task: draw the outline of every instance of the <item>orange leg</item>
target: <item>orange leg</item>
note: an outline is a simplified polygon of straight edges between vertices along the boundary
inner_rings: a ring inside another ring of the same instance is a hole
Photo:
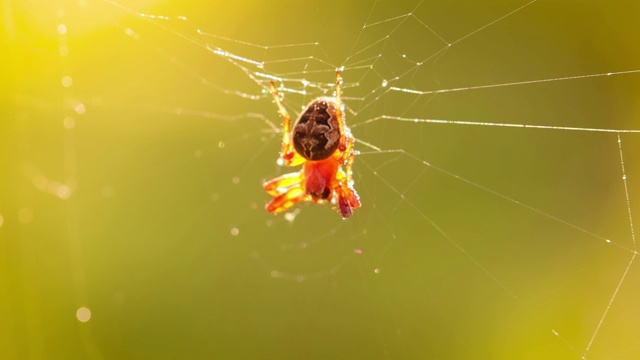
[[[346,218],[352,215],[353,211],[361,206],[358,195],[355,190],[341,183],[341,184],[334,189],[336,193],[337,197],[338,208],[343,218]]]
[[[353,211],[361,206],[357,192],[353,189],[352,170],[354,155],[353,151],[354,139],[351,134],[350,129],[346,126],[344,116],[344,106],[342,102],[342,86],[343,82],[340,70],[336,71],[336,96],[338,107],[336,113],[340,133],[343,134],[339,149],[341,152],[339,160],[340,164],[345,164],[345,171],[339,170],[336,176],[337,184],[334,189],[337,197],[337,201],[339,209],[343,218],[349,217]]]
[[[342,87],[343,81],[339,68],[336,72],[336,104],[337,102],[336,114],[338,125],[338,129],[340,134],[345,134],[344,108],[342,101]],[[342,136],[340,140],[339,149],[341,151],[345,151],[346,145],[345,141],[346,137]]]
[[[286,109],[281,102],[279,94],[275,88],[275,84],[271,80],[270,84],[271,88],[271,93],[278,108],[278,110],[283,119],[283,136],[281,152],[281,158],[283,162],[283,165],[292,166],[298,165],[304,162],[304,159],[294,150],[291,137],[291,118]]]
[[[349,152],[347,160],[345,167],[346,180],[347,186],[351,187],[353,183],[352,174],[353,160],[354,162],[355,155],[352,151],[351,153],[351,148],[353,145],[353,141],[351,141],[350,144]]]
[[[353,157],[352,156],[347,164],[347,173],[340,169],[336,175],[336,183],[334,187],[334,191],[337,197],[338,208],[344,218],[349,217],[355,209],[359,208],[361,205],[358,194],[352,186],[353,182],[351,178],[351,166]]]
[[[277,214],[283,212],[287,210],[296,204],[306,199],[307,196],[304,191],[300,186],[296,186],[291,188],[287,191],[277,196],[273,199],[267,204],[266,209],[273,214]]]
[[[276,196],[280,195],[284,191],[280,189],[287,189],[297,185],[299,186],[302,182],[303,178],[299,171],[294,173],[289,173],[265,182],[263,183],[263,187],[269,195]]]
[[[300,202],[309,199],[302,187],[302,183],[304,179],[303,175],[299,172],[289,173],[263,183],[263,187],[269,195],[276,197],[267,204],[266,209],[270,212],[275,214],[283,212]]]

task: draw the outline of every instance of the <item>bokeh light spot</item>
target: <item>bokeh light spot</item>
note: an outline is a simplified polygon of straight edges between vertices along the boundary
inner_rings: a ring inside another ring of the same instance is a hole
[[[67,129],[73,129],[75,126],[75,119],[71,117],[68,116],[64,118],[63,123],[64,127]]]
[[[72,85],[73,81],[71,77],[69,76],[64,76],[61,81],[61,82],[64,87],[70,87]]]
[[[79,321],[84,323],[89,321],[91,317],[91,312],[88,308],[84,307],[80,307],[76,312],[76,316]]]
[[[80,115],[84,114],[86,112],[86,108],[84,104],[80,102],[77,103],[73,106],[75,112]]]
[[[33,212],[28,208],[23,208],[18,211],[18,219],[21,223],[26,224],[30,223],[33,219]]]
[[[71,190],[69,186],[63,184],[63,185],[58,186],[55,190],[55,195],[64,200],[69,199],[71,195]]]

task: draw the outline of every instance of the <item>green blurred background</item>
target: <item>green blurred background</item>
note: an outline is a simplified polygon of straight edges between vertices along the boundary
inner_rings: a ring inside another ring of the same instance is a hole
[[[492,24],[527,3],[522,1],[389,2],[201,1],[2,1],[0,121],[0,357],[4,359],[248,359],[579,359],[640,359],[640,265],[635,257],[616,133],[532,129],[405,122],[378,116],[613,129],[639,129],[640,74],[635,73],[423,95],[395,92],[380,84],[425,91],[569,77],[640,69],[638,1],[537,1]],[[285,77],[288,90],[307,90],[308,94],[285,93],[285,106],[294,114],[315,97],[332,90],[335,68],[343,65],[348,122],[359,141],[353,177],[364,206],[345,222],[330,206],[301,204],[286,215],[273,216],[263,209],[269,200],[260,183],[289,171],[276,165],[280,143],[279,116],[266,90],[269,76]],[[640,225],[640,134],[622,133],[621,138],[632,218]],[[221,49],[242,58],[216,55],[211,49]],[[265,63],[262,70],[246,60]]]

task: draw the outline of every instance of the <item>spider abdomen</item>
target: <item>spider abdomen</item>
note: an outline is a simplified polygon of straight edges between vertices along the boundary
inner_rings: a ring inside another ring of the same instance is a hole
[[[336,115],[336,102],[331,98],[320,98],[311,102],[300,116],[293,128],[292,135],[293,146],[298,153],[309,160],[316,161],[325,159],[332,155],[338,148],[341,136]]]

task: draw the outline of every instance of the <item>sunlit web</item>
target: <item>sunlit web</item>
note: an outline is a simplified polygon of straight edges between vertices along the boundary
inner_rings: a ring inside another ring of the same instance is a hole
[[[240,256],[237,267],[227,266],[219,271],[232,277],[241,274],[250,284],[281,281],[317,289],[326,301],[343,305],[358,301],[377,331],[377,346],[387,358],[412,358],[424,353],[450,357],[476,357],[627,358],[639,357],[640,313],[637,309],[637,250],[633,222],[637,217],[637,179],[640,169],[640,129],[636,124],[640,56],[627,49],[633,23],[622,15],[634,12],[625,6],[560,4],[531,1],[458,6],[416,2],[400,6],[379,1],[363,10],[345,8],[349,23],[324,28],[322,18],[339,24],[343,17],[321,10],[317,18],[260,19],[248,14],[245,22],[267,33],[234,31],[180,7],[151,12],[115,0],[86,5],[120,13],[109,26],[110,34],[159,66],[145,71],[145,65],[126,60],[143,79],[152,79],[164,95],[133,99],[115,94],[83,91],[72,65],[61,65],[65,112],[61,125],[74,135],[83,116],[108,111],[145,119],[142,126],[184,132],[152,141],[155,147],[186,135],[174,149],[198,178],[175,180],[180,184],[198,183],[193,190],[199,200],[181,209],[191,216],[177,223],[193,240],[211,244],[204,248],[217,256]],[[275,82],[291,114],[299,112],[311,99],[333,93],[335,68],[343,69],[347,121],[356,137],[355,185],[364,205],[346,222],[326,206],[303,204],[276,218],[262,208],[269,199],[260,188],[260,182],[291,170],[276,165],[281,134],[278,114],[269,94],[269,82]],[[50,179],[41,165],[29,161],[22,172],[36,190],[71,202],[83,184],[75,182],[82,134],[66,138],[64,181]],[[71,63],[73,51],[66,43],[72,32],[58,26],[60,57]],[[95,187],[103,198],[122,199],[118,186],[106,181]],[[74,247],[84,241],[78,225],[70,225]],[[165,238],[168,249],[185,240],[176,235]],[[187,137],[210,128],[208,141]],[[430,343],[439,334],[452,341]],[[327,283],[336,287],[336,293],[324,293]],[[155,187],[159,197],[173,190]],[[31,107],[38,101],[27,98],[22,105]],[[161,86],[165,77],[177,88]],[[196,261],[209,261],[206,255],[198,254]],[[29,208],[18,217],[33,217]],[[429,351],[421,352],[423,342],[429,343]],[[64,25],[65,11],[58,17]]]

